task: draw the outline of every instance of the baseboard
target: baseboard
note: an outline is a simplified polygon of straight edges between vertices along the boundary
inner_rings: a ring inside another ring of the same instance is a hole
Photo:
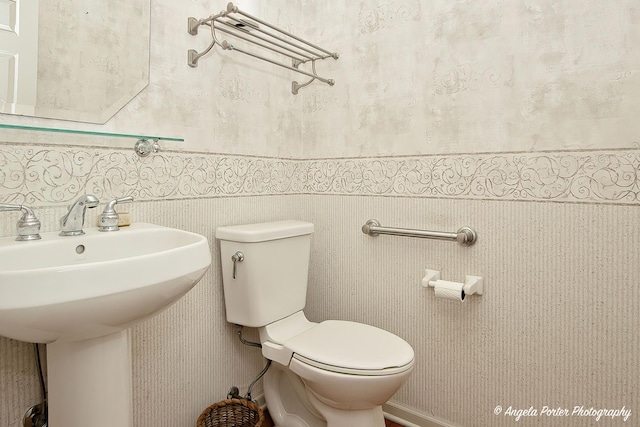
[[[419,413],[416,411],[393,402],[388,402],[382,406],[385,417],[391,421],[395,422],[407,427],[460,427],[445,420]]]

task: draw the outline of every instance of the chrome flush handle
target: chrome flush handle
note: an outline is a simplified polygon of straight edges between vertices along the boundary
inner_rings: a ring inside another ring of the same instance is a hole
[[[237,273],[237,262],[241,262],[244,261],[244,255],[241,251],[237,251],[231,258],[233,262],[233,279],[236,279]]]

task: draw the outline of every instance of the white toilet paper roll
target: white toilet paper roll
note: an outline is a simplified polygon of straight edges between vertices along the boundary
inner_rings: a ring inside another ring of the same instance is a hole
[[[435,283],[435,295],[436,297],[454,300],[461,302],[464,300],[465,296],[463,289],[464,283],[446,281],[442,280],[437,280]]]

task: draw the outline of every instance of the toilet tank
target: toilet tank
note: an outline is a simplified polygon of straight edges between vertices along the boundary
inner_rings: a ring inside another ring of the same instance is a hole
[[[220,242],[221,262],[227,321],[236,324],[252,327],[261,327],[300,311],[305,307],[309,264],[311,235],[315,229],[312,223],[290,220],[224,227],[216,229],[216,237]],[[239,252],[243,253],[243,260],[235,262],[235,279],[233,256]]]

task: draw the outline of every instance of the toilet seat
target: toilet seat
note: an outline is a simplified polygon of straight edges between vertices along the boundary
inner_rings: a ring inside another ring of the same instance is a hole
[[[414,359],[414,352],[411,346],[401,338],[387,331],[369,325],[347,321],[329,320],[320,323],[309,329],[285,341],[283,346],[292,352],[294,358],[303,363],[325,370],[338,373],[357,375],[392,375],[400,373],[412,368]]]
[[[398,367],[386,368],[382,370],[378,370],[356,369],[324,364],[294,353],[293,358],[307,365],[315,367],[323,370],[341,374],[357,375],[364,376],[381,376],[398,374],[410,369],[413,367],[413,363]]]

